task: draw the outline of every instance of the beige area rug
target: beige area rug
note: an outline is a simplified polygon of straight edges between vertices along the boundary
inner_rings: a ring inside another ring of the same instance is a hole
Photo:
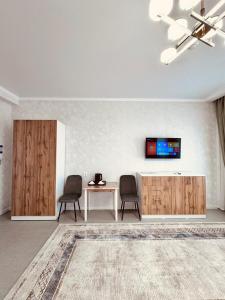
[[[131,224],[59,225],[56,230],[6,297],[5,300],[12,299],[20,300],[27,299],[59,299],[110,300],[165,299],[176,300],[225,299],[225,224],[197,224]]]

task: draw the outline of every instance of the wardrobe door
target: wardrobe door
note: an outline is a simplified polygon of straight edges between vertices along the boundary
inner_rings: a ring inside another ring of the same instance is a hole
[[[38,121],[26,121],[26,130],[25,134],[26,138],[25,145],[25,184],[24,213],[25,216],[34,216],[38,215],[38,205],[37,196],[38,192],[37,179],[38,155],[38,143],[37,145],[38,137]]]
[[[13,148],[14,153],[13,162],[13,205],[12,214],[15,216],[55,216],[55,199],[56,165],[56,143],[57,121],[38,121],[14,121],[14,144]]]
[[[40,216],[55,216],[55,200],[56,168],[56,141],[57,125],[57,121],[39,121],[38,126],[38,152],[36,184],[38,187],[37,199],[38,207],[37,214]]]
[[[17,216],[21,216],[25,215],[25,200],[26,180],[25,173],[26,151],[26,121],[14,121],[13,140],[13,174],[12,179],[13,183],[12,190],[12,215]]]

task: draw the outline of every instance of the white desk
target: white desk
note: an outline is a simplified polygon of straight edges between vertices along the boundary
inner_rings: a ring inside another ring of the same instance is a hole
[[[83,188],[84,192],[84,217],[85,223],[87,220],[87,214],[89,199],[89,193],[92,192],[113,192],[114,194],[114,205],[115,217],[115,221],[118,221],[118,192],[119,188],[117,183],[113,182],[109,182],[104,186],[88,186],[88,185]]]

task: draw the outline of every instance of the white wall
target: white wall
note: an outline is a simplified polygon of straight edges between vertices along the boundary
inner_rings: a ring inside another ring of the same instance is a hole
[[[213,103],[164,103],[142,102],[72,102],[68,101],[62,102],[53,101],[41,102],[33,102],[25,101],[13,108],[13,119],[57,119],[66,125],[66,175],[73,174],[88,175],[84,180],[91,180],[95,172],[101,172],[107,181],[118,181],[120,174],[133,174],[138,171],[171,170],[191,171],[205,174],[207,178],[207,207],[217,207],[218,168],[217,167],[218,143],[216,119]],[[182,137],[182,158],[178,160],[145,160],[144,155],[144,148],[145,138],[150,136],[167,137]],[[108,207],[109,202],[105,194],[92,195],[95,207]]]
[[[9,209],[11,202],[11,182],[12,156],[12,106],[6,102],[0,99],[0,144],[3,145],[3,158],[2,163],[0,166],[0,215],[4,213]]]

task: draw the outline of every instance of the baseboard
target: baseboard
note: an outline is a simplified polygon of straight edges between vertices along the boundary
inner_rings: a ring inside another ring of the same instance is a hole
[[[210,205],[206,207],[207,210],[216,209],[218,209],[218,206]]]
[[[11,220],[14,221],[53,221],[57,220],[57,216],[11,216]]]
[[[95,210],[99,211],[102,210],[114,210],[114,208],[112,207],[89,207],[89,209],[90,211]],[[73,211],[74,209],[72,205],[70,206],[71,205],[67,205],[66,210],[69,211]],[[81,206],[81,210],[83,211],[84,209],[85,208]],[[78,206],[76,206],[76,210],[78,210]],[[120,208],[119,204],[118,206],[118,210]]]
[[[2,215],[8,212],[9,210],[10,212],[10,208],[9,207],[1,210],[0,211],[0,215]]]
[[[216,209],[223,211],[224,213],[225,209],[224,208],[220,208],[220,207]]]
[[[90,207],[89,210],[112,210],[115,208],[111,207]],[[218,209],[223,211],[225,210],[216,206],[210,206],[206,208],[206,212],[208,210],[218,210]],[[68,203],[67,208],[66,210],[70,211],[71,210],[73,211],[74,209],[72,205],[70,206]],[[133,206],[127,206],[128,211],[130,208],[131,210],[134,209]],[[84,210],[84,207],[81,206],[81,210]],[[120,204],[118,204],[118,209],[120,209]],[[76,205],[76,209],[78,210],[78,208]]]
[[[141,215],[142,219],[199,219],[206,218],[206,215]]]

